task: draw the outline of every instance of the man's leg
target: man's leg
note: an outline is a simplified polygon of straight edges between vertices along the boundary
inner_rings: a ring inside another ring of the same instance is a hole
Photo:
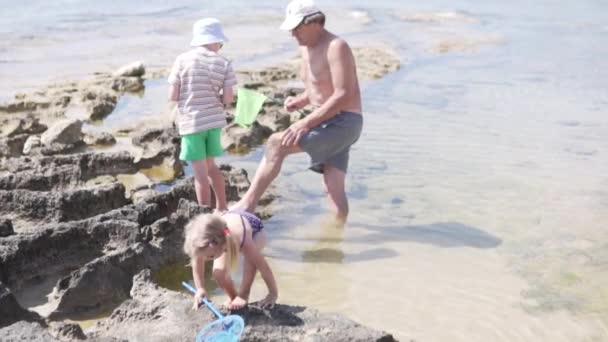
[[[253,212],[260,198],[271,183],[278,175],[285,157],[290,154],[302,152],[301,148],[298,146],[286,147],[281,145],[281,141],[283,133],[273,133],[268,140],[266,145],[265,154],[255,174],[250,187],[241,200],[230,209],[240,209]]]
[[[344,224],[347,218],[349,209],[348,202],[345,192],[345,183],[346,173],[339,169],[326,164],[324,167],[323,180],[325,188],[327,191],[328,197],[335,211],[337,223]]]
[[[197,160],[192,162],[193,169],[195,190],[197,198],[199,205],[204,206],[210,206],[211,199],[208,175],[207,165],[205,160]]]

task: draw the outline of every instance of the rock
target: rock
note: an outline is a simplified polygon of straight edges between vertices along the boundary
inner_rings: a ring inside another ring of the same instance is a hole
[[[268,137],[272,134],[272,130],[265,126],[260,125],[258,122],[254,122],[250,128],[244,128],[235,123],[230,124],[224,127],[222,131],[221,142],[223,148],[232,152],[239,153],[243,153],[248,152],[251,148],[260,144]]]
[[[288,128],[291,123],[291,119],[290,114],[286,113],[286,112],[275,107],[276,108],[264,108],[258,116],[256,120],[261,125],[267,127],[274,132],[282,131]]]
[[[50,333],[60,340],[66,340],[70,341],[77,340],[86,340],[86,336],[83,331],[79,324],[73,323],[55,322],[51,322],[49,328]]]
[[[11,213],[19,217],[27,218],[34,221],[63,222],[84,219],[126,205],[125,190],[124,185],[117,183],[104,185],[89,189],[80,189],[61,192],[44,192],[25,190],[0,190],[0,213]]]
[[[131,199],[134,204],[143,203],[145,203],[146,199],[151,198],[159,194],[159,192],[153,189],[141,189],[136,191],[131,195]]]
[[[82,121],[74,119],[65,119],[67,120],[62,120],[56,123],[46,131],[42,135],[40,141],[45,145],[49,146],[53,144],[61,144],[65,145],[78,143],[78,142],[82,141]]]
[[[145,88],[143,79],[139,77],[120,77],[112,80],[110,86],[110,88],[118,92],[136,92],[143,91]]]
[[[23,150],[25,143],[29,136],[26,134],[20,134],[20,135],[9,137],[4,138],[0,138],[0,157],[15,157],[20,156]]]
[[[140,77],[144,75],[145,73],[145,67],[144,63],[140,61],[136,61],[122,67],[117,70],[113,73],[113,75],[118,77],[119,76],[130,77],[128,76]]]
[[[47,126],[39,123],[39,118],[35,117],[32,115],[28,115],[23,118],[13,119],[2,125],[0,129],[0,135],[9,137],[24,133],[31,134],[38,134],[44,132],[47,128]]]
[[[116,106],[118,100],[117,96],[104,90],[97,92],[89,92],[85,95],[84,99],[86,100],[87,106],[88,115],[91,120],[100,120],[104,118],[112,112]]]
[[[15,189],[25,189],[41,191],[64,190],[80,186],[90,187],[91,185],[112,183],[116,181],[115,174],[135,174],[139,169],[129,152],[121,152],[99,153],[93,152],[70,155],[50,157],[41,157],[33,159],[28,157],[14,158],[3,164],[4,168],[12,174],[0,176],[0,189],[10,190]]]
[[[60,342],[62,341],[51,335],[49,331],[41,323],[35,322],[20,321],[9,326],[0,329],[0,335],[3,341],[7,342],[20,341],[45,342]]]
[[[1,281],[0,283],[0,328],[2,328],[11,325],[16,322],[23,320],[30,321],[38,321],[42,319],[35,313],[21,307],[12,293],[7,289]],[[1,333],[0,336],[4,336]]]
[[[145,256],[147,247],[143,244],[139,243],[126,248],[109,253],[92,261],[58,282],[52,295],[57,301],[57,308],[51,313],[50,318],[55,319],[61,318],[67,315],[83,312],[91,313],[106,311],[129,297],[129,292],[131,288],[133,275],[150,263]]]
[[[12,222],[8,219],[4,219],[0,218],[0,237],[6,237],[14,234],[15,233],[13,229]]]
[[[37,136],[31,135],[33,136],[29,136],[24,145],[22,153],[25,155],[27,155],[31,153],[33,149],[34,149],[41,146],[41,138]]]
[[[112,145],[116,143],[116,138],[111,134],[107,132],[101,132],[99,133],[91,133],[85,134],[84,138],[84,142],[88,145]]]
[[[7,137],[12,136],[19,133],[21,124],[20,120],[8,120],[8,122],[3,122],[0,128],[0,136],[4,136]]]
[[[132,299],[127,300],[114,310],[109,318],[98,323],[89,334],[89,338],[119,338],[128,341],[137,341],[144,337],[148,341],[189,341],[194,339],[197,331],[217,318],[208,310],[191,311],[191,296],[163,289],[152,283],[150,270],[144,270],[133,277],[133,284],[130,294]],[[239,315],[245,320],[245,330],[240,340],[245,341],[379,341],[390,342],[395,340],[390,334],[368,328],[337,314],[324,314],[309,308],[278,304],[272,309],[261,309],[253,302],[245,309],[230,313]],[[226,314],[224,307],[217,307]]]
[[[118,250],[123,249],[142,240],[140,226],[160,218],[158,207],[154,205],[145,205],[138,208],[123,208],[108,212],[90,219],[66,223],[42,225],[33,229],[27,234],[19,234],[0,239],[0,271],[3,279],[9,286],[20,289],[32,281],[37,282],[50,276],[62,275],[79,268],[103,255],[105,251]]]

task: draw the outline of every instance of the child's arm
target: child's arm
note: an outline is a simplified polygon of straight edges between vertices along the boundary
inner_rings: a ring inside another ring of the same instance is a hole
[[[266,298],[263,300],[262,305],[273,305],[278,297],[278,291],[275,279],[272,270],[264,257],[258,249],[251,237],[247,237],[242,248],[242,253],[246,259],[254,264],[256,269],[259,270],[262,277],[267,287],[269,292]],[[251,283],[244,285],[250,289]],[[253,278],[247,279],[247,281],[253,282]]]
[[[196,291],[194,298],[194,303],[193,308],[196,309],[200,306],[202,299],[206,294],[204,287],[205,262],[203,257],[195,257],[191,259],[193,279],[195,285]]]
[[[223,88],[222,96],[221,97],[223,105],[228,105],[232,103],[234,100],[234,91],[232,86],[231,86]]]
[[[168,94],[168,98],[169,102],[177,102],[179,98],[180,88],[179,82],[175,84],[170,84]]]
[[[168,94],[168,103],[169,111],[171,115],[171,121],[175,121],[176,117],[175,110],[177,106],[177,102],[179,98],[180,87],[179,83],[175,83],[177,84],[170,84]]]
[[[225,78],[223,83],[221,100],[224,105],[230,105],[234,100],[234,92],[233,87],[237,85],[237,81],[231,61],[226,66],[225,74]]]

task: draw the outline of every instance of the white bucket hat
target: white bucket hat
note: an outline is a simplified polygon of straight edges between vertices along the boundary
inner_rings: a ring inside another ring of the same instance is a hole
[[[292,30],[298,26],[306,16],[321,12],[319,8],[315,4],[313,0],[292,0],[288,5],[286,11],[286,16],[284,21],[279,28],[282,30]]]
[[[193,28],[193,37],[190,44],[192,46],[197,46],[215,43],[223,43],[228,41],[228,38],[224,35],[221,23],[218,19],[212,18],[204,18],[194,23]]]

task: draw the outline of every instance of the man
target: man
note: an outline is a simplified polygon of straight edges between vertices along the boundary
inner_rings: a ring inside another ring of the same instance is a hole
[[[345,192],[345,179],[349,158],[350,147],[360,136],[363,121],[361,99],[354,57],[350,48],[345,41],[325,29],[325,16],[311,0],[292,0],[287,7],[285,19],[280,28],[284,30],[289,30],[298,43],[302,59],[301,76],[305,86],[305,91],[296,97],[288,97],[284,104],[285,110],[290,112],[311,104],[314,109],[309,115],[293,124],[285,131],[273,134],[268,140],[264,156],[248,191],[234,207],[252,212],[260,197],[279,172],[284,158],[289,154],[305,152],[311,156],[311,169],[323,174],[323,182],[330,201],[333,205],[338,223],[345,223],[348,213],[348,203]]]

